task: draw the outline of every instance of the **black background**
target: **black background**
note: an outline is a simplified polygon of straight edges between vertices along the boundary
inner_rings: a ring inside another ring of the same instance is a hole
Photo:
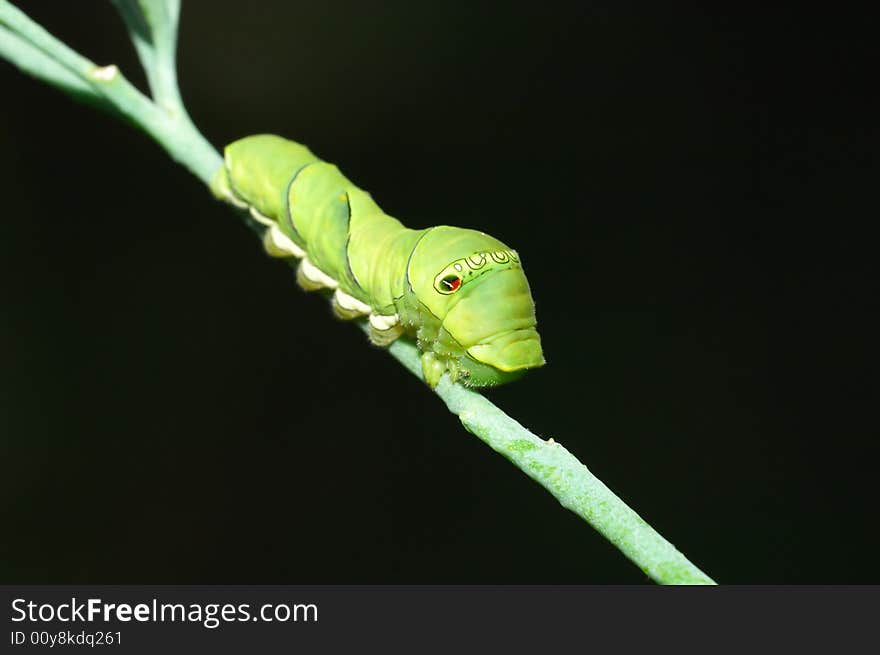
[[[672,542],[721,583],[880,582],[876,518],[877,370],[870,351],[876,335],[876,242],[863,224],[876,222],[876,110],[868,106],[877,71],[866,64],[870,33],[865,17],[829,8],[815,14],[642,7],[454,2],[189,2],[183,9],[179,67],[183,93],[195,122],[216,146],[254,132],[276,132],[308,144],[413,228],[447,223],[484,229],[522,253],[534,295],[548,366],[488,395],[530,429],[560,441]],[[267,258],[243,224],[143,135],[1,64],[0,433],[2,448],[0,578],[3,582],[228,583],[644,582],[648,579],[588,526],[460,426],[434,396],[351,326],[333,319],[325,300],[299,292],[288,268]],[[18,3],[51,31],[100,64],[117,63],[133,82],[144,82],[120,20],[109,4],[40,1]]]

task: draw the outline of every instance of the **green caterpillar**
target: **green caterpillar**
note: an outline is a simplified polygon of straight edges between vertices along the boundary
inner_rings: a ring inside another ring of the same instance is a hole
[[[212,180],[212,192],[219,198],[250,211],[252,218],[266,227],[263,246],[272,257],[298,257],[297,282],[305,290],[331,289],[333,311],[344,320],[368,315],[371,342],[384,347],[405,333],[416,337],[425,380],[433,389],[447,370],[453,380],[474,387],[502,384],[520,376],[524,371],[544,365],[533,300],[517,253],[495,238],[478,231],[447,226],[416,230],[407,228],[381,210],[368,193],[353,185],[336,167],[315,157],[307,147],[274,135],[252,135],[225,147],[225,163]]]

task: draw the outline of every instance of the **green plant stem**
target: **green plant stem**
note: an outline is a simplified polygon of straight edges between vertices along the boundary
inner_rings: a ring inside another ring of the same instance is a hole
[[[182,107],[159,106],[141,93],[113,66],[98,66],[63,43],[6,0],[0,0],[0,27],[8,37],[0,40],[0,55],[8,59],[25,72],[78,96],[93,100],[146,132],[165,148],[172,158],[203,180],[208,180],[223,162],[220,155],[195,127]],[[151,18],[166,16],[175,3],[155,0],[140,0],[143,6],[157,6],[152,14],[143,13],[144,23],[153,28],[148,22]],[[168,55],[166,46],[165,54],[143,59],[144,63],[174,69],[173,48]],[[170,95],[179,99],[176,89],[176,75],[173,71],[162,74],[150,73],[147,79],[158,80],[173,81],[176,90]],[[156,26],[159,32],[171,29],[160,24]],[[176,15],[173,19],[176,35]]]
[[[197,130],[183,108],[173,67],[179,0],[115,0],[147,73],[156,103],[142,95],[114,68],[98,67],[56,39],[5,0],[0,0],[0,54],[24,71],[67,92],[105,106],[147,132],[176,160],[207,185],[223,161],[218,153]],[[563,506],[583,518],[656,582],[667,584],[711,584],[715,583],[628,506],[557,441],[538,438],[480,394],[450,382],[446,375],[434,390],[465,427],[555,496]],[[412,342],[399,340],[390,346],[389,353],[420,380],[422,376],[418,350]]]
[[[37,78],[47,82],[74,96],[79,99],[98,104],[103,104],[103,98],[93,90],[91,86],[74,73],[60,64],[53,58],[47,55],[0,23],[0,53],[14,65]],[[0,14],[6,8],[0,5]]]
[[[444,376],[435,390],[453,414],[457,415],[465,428],[509,460],[553,495],[564,506],[588,522],[655,581],[667,584],[713,584],[712,580],[692,563],[594,475],[580,461],[558,442],[551,439],[545,441],[525,428],[482,395],[449,381],[448,376]],[[391,354],[417,377],[422,378],[419,354],[414,344],[399,340],[390,347]]]
[[[124,21],[146,74],[152,97],[156,103],[170,113],[186,114],[179,90],[176,73],[176,50],[178,19],[180,8],[180,0],[167,0],[161,2],[134,0],[112,0]]]

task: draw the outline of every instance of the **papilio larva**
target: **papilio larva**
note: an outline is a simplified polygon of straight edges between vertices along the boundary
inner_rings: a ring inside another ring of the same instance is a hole
[[[371,342],[386,346],[405,333],[416,338],[425,379],[432,388],[447,370],[453,380],[474,387],[503,384],[544,363],[531,292],[517,253],[498,240],[482,232],[443,225],[419,230],[405,228],[398,220],[385,214],[367,193],[352,184],[335,166],[317,158],[305,146],[274,135],[253,135],[225,147],[225,163],[211,183],[216,196],[249,211],[254,220],[265,226],[264,245],[270,256],[298,258],[297,281],[304,290],[331,290],[334,313],[346,320],[368,315]]]

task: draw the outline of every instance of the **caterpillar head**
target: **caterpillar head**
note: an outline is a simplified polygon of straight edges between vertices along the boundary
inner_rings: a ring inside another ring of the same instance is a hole
[[[534,302],[517,253],[495,238],[478,231],[442,226],[431,230],[418,242],[408,267],[410,285],[421,304],[440,322],[432,350],[453,376],[469,386],[484,386],[502,384],[517,378],[527,370],[545,364],[536,324]]]

